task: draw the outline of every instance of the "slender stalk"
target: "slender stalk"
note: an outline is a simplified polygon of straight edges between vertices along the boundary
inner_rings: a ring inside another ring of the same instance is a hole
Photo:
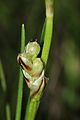
[[[36,113],[40,102],[38,99],[38,101],[33,99],[31,100],[30,101],[30,97],[28,100],[27,109],[25,117],[25,120],[34,120],[35,118]]]
[[[46,24],[44,38],[44,43],[42,51],[42,53],[41,57],[45,65],[47,64],[48,57],[51,43],[52,36],[53,28],[53,14],[54,16],[53,4],[54,0],[46,0]]]
[[[52,35],[53,25],[53,12],[54,14],[53,7],[53,1],[55,0],[45,0],[46,6],[46,18],[42,32],[41,41],[41,43],[45,42],[44,43],[42,51],[41,58],[46,66],[48,58],[50,48]],[[26,112],[25,119],[26,120],[34,120],[35,118],[36,113],[38,109],[40,101],[43,91],[42,89],[40,92],[40,93],[35,95],[36,99],[33,97],[30,101],[30,98],[29,98]]]
[[[15,120],[20,120],[21,114],[22,101],[23,89],[23,76],[20,68],[19,80],[18,89],[17,103],[16,114]],[[22,24],[21,35],[21,52],[23,52],[25,45],[25,33],[24,24]]]

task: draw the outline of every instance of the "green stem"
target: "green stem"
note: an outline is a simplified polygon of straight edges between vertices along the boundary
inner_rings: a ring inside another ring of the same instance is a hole
[[[53,11],[54,13],[53,8],[53,1],[55,0],[46,0],[46,23],[45,32],[44,39],[44,43],[42,51],[42,53],[41,57],[45,65],[47,64],[48,57],[51,43],[52,36],[53,28],[53,13],[54,15]]]
[[[53,8],[53,1],[55,0],[45,0],[46,6],[46,18],[42,32],[41,41],[42,44],[44,42],[42,51],[41,58],[46,66],[48,58],[50,48],[52,35],[53,27],[53,11],[54,13]],[[25,119],[26,120],[34,120],[35,118],[35,116],[39,106],[41,95],[42,97],[43,89],[38,97],[38,95],[36,95],[36,98],[38,98],[38,102],[37,99],[35,101],[34,96],[31,101],[29,98],[26,112]]]
[[[17,102],[16,115],[15,120],[20,120],[21,114],[22,101],[23,89],[23,75],[21,69],[20,70],[19,78],[18,91]],[[21,52],[23,52],[25,45],[25,35],[24,24],[22,24],[21,35]]]
[[[34,120],[35,118],[36,113],[40,102],[39,100],[31,99],[30,101],[30,97],[28,100],[27,109],[25,117],[25,120]]]

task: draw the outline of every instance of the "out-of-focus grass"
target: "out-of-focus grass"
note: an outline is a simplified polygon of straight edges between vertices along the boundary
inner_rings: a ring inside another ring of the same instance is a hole
[[[4,96],[3,99],[3,100],[7,103],[3,103],[5,104],[4,107],[5,105],[6,116],[6,120],[11,120],[11,116],[10,105],[6,102],[8,101],[5,101],[7,92],[7,86],[4,72],[3,67],[0,59],[0,78],[1,82],[0,80],[1,84],[1,85],[3,92],[4,95],[2,96]]]
[[[5,77],[2,64],[0,59],[0,78],[1,82],[0,80],[2,88],[2,89],[4,92],[4,94],[7,90],[6,80]]]
[[[6,106],[6,120],[11,120],[11,116],[10,105],[8,103]]]

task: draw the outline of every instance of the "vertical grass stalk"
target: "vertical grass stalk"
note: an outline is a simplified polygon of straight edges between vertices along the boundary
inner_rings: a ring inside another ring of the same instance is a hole
[[[52,36],[53,28],[53,23],[54,9],[53,10],[54,5],[53,7],[54,0],[45,0],[46,2],[46,21],[45,25],[46,23],[45,30],[44,39],[44,43],[42,51],[42,53],[41,57],[45,65],[46,66],[48,58],[50,48]]]
[[[21,114],[22,101],[23,89],[23,75],[21,71],[21,68],[20,71],[19,78],[18,91],[17,102],[16,113],[15,120],[20,120]],[[21,35],[21,52],[23,52],[25,45],[25,33],[24,24],[22,24]]]
[[[46,8],[46,17],[42,32],[41,41],[42,44],[44,42],[42,51],[41,58],[43,61],[45,65],[46,66],[48,58],[50,48],[52,35],[53,27],[53,17],[54,13],[53,8],[53,4],[54,0],[45,0]],[[43,91],[44,90],[38,92],[40,92],[40,93],[36,95],[36,96],[31,99],[29,99],[26,111],[25,120],[34,120],[35,118],[36,113],[38,109],[40,101]]]
[[[30,101],[30,98],[29,98],[26,111],[25,120],[34,120],[35,118],[36,113],[40,102],[40,100],[36,100],[32,99]]]

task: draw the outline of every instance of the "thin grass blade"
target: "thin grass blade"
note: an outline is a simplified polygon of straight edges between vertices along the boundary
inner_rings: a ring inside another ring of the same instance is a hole
[[[16,111],[16,115],[15,120],[20,120],[21,116],[21,111],[22,103],[23,89],[23,75],[21,71],[21,68],[20,70],[19,79],[18,90],[17,103]],[[25,33],[24,24],[22,24],[21,35],[21,52],[23,52],[25,45]]]
[[[50,47],[52,38],[53,28],[53,21],[54,11],[53,6],[54,0],[45,0],[46,8],[46,24],[44,36],[44,42],[43,46],[42,53],[41,57],[45,65],[46,66],[48,58]]]

